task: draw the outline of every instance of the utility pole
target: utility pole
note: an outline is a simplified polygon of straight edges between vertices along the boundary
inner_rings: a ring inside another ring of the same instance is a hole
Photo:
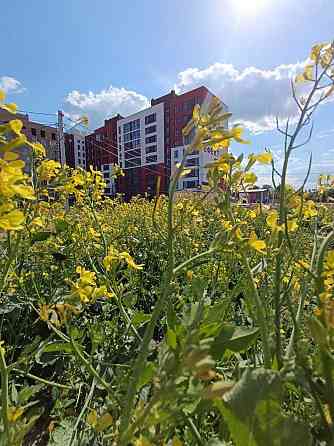
[[[62,111],[60,109],[58,112],[58,145],[60,157],[60,163],[63,167],[66,163],[65,142],[64,139],[64,130],[63,119],[64,115]]]

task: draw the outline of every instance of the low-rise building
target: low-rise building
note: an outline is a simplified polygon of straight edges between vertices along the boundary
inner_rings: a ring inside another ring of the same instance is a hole
[[[60,161],[60,156],[59,145],[57,139],[57,128],[37,122],[31,121],[28,114],[18,113],[14,115],[0,108],[0,123],[6,123],[14,119],[19,119],[23,122],[22,133],[26,135],[27,139],[33,142],[40,142],[45,147],[47,158]],[[25,162],[25,168],[26,172],[29,172],[31,168],[31,148],[27,146],[23,146],[19,148],[21,157]]]

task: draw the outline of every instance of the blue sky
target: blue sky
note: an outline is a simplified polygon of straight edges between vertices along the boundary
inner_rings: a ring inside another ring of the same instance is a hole
[[[1,5],[0,26],[0,40],[2,44],[0,71],[0,84],[7,89],[9,99],[18,103],[21,109],[52,113],[61,108],[73,115],[88,113],[93,128],[104,118],[118,112],[128,114],[146,106],[151,97],[159,96],[174,87],[181,92],[203,83],[228,103],[236,119],[244,122],[250,131],[251,146],[241,149],[257,152],[271,146],[278,160],[281,154],[282,141],[277,132],[273,131],[271,118],[277,114],[283,118],[292,112],[288,88],[288,78],[300,69],[314,43],[334,39],[334,0],[254,0],[255,6],[250,8],[251,0],[141,0],[125,2],[113,0],[35,0],[28,2],[12,0]],[[299,183],[306,168],[307,155],[312,151],[314,157],[311,183],[320,172],[334,174],[334,135],[333,102],[322,106],[316,117],[314,137],[309,145],[294,155],[291,165],[290,182]],[[259,171],[259,183],[268,180],[267,172]]]

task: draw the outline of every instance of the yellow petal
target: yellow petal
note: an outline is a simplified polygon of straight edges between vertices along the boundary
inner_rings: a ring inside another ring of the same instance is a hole
[[[250,184],[255,184],[257,180],[257,176],[252,172],[247,172],[244,177],[244,182]]]
[[[262,164],[269,164],[271,163],[273,158],[272,159],[272,154],[268,152],[264,152],[257,155],[254,155],[255,160]]]
[[[19,157],[19,155],[15,152],[5,152],[3,159],[6,161],[13,161],[18,159]]]
[[[93,409],[88,415],[86,419],[87,422],[90,426],[95,427],[97,423],[97,413],[95,409]]]
[[[17,111],[17,105],[14,103],[6,103],[8,104],[4,104],[0,105],[0,109],[1,108],[13,114],[15,114]]]
[[[259,240],[254,232],[251,235],[251,236],[248,243],[249,243],[250,247],[258,252],[263,253],[266,248],[266,244],[265,241],[261,240]]]
[[[9,125],[12,131],[18,135],[20,136],[23,125],[22,121],[15,119],[16,120],[11,120],[9,123]]]

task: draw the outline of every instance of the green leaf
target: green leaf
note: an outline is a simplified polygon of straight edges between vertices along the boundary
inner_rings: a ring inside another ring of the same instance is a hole
[[[327,331],[326,329],[320,321],[315,317],[311,317],[308,322],[310,328],[311,334],[315,342],[320,346],[325,346],[327,343]]]
[[[43,388],[44,384],[38,384],[36,385],[24,387],[19,393],[18,396],[18,402],[20,406],[24,405],[25,403]]]
[[[173,330],[169,329],[167,331],[166,338],[166,342],[168,346],[174,350],[176,349],[177,345],[177,339],[176,334]]]
[[[138,390],[149,383],[155,374],[156,368],[155,364],[152,362],[147,362],[143,371],[139,379],[137,388]]]
[[[224,324],[224,325],[218,336],[216,337],[212,347],[212,354],[215,358],[220,359],[224,354],[227,349],[235,353],[241,352],[247,350],[256,340],[259,334],[259,328],[248,328],[239,326],[235,326],[231,324]]]
[[[72,348],[70,343],[54,342],[50,342],[46,343],[42,343],[40,347],[35,355],[35,359],[37,363],[42,364],[53,364],[57,359],[60,355],[54,355],[54,353],[72,353]]]
[[[132,324],[137,328],[141,327],[143,325],[151,319],[151,315],[149,314],[147,314],[142,311],[138,311],[133,315],[132,320]]]
[[[11,302],[8,302],[1,304],[0,309],[0,314],[7,314],[12,312],[15,310],[17,310],[22,307],[22,305],[17,303]]]
[[[48,239],[52,234],[52,232],[48,231],[40,231],[38,232],[34,232],[32,235],[32,242],[44,241]]]
[[[55,221],[55,228],[58,233],[66,231],[69,227],[69,225],[66,221],[62,219],[59,219]]]
[[[95,324],[91,326],[90,331],[90,336],[92,344],[92,354],[96,352],[97,347],[102,344],[105,338],[105,333],[104,328],[102,324]]]
[[[311,443],[311,437],[307,426],[294,420],[293,417],[287,417],[283,415],[281,408],[282,385],[281,378],[279,373],[271,370],[263,369],[252,370],[248,369],[243,375],[240,381],[234,386],[232,390],[224,395],[223,400],[216,400],[215,405],[221,412],[229,428],[233,440],[236,446],[266,446],[301,445],[309,446]]]
[[[62,446],[70,444],[71,439],[75,420],[71,421],[67,420],[62,420],[60,425],[53,431],[50,437],[51,437],[48,444],[51,446]]]

